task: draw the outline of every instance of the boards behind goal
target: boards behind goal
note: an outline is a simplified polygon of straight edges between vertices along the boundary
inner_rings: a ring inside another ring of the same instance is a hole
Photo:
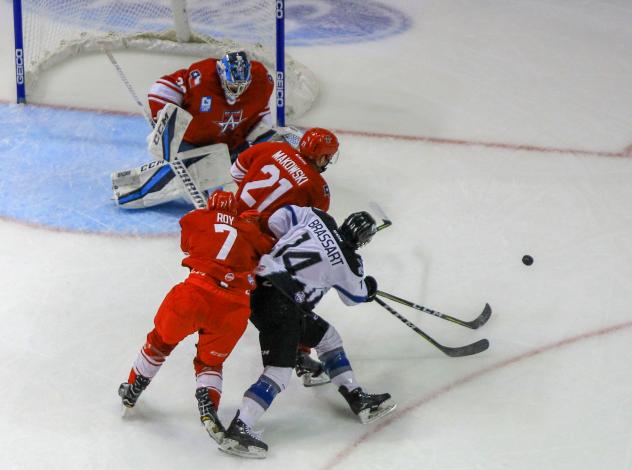
[[[18,102],[25,102],[51,67],[83,54],[100,53],[106,47],[111,50],[130,50],[154,53],[190,56],[194,58],[219,57],[229,50],[245,49],[253,59],[263,62],[275,79],[276,88],[271,107],[276,108],[278,125],[284,125],[284,117],[298,117],[310,108],[318,93],[318,84],[313,72],[285,54],[284,2],[280,0],[75,0],[14,0],[14,15],[16,54],[16,86]],[[172,72],[171,68],[165,68],[164,74]]]

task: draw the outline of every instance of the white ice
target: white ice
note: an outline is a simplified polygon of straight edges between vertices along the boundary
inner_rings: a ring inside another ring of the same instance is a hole
[[[413,18],[413,27],[406,33],[379,41],[351,45],[292,48],[288,51],[317,73],[322,93],[314,108],[294,124],[339,129],[343,155],[325,175],[332,189],[333,215],[339,218],[379,201],[394,223],[362,251],[368,272],[378,279],[381,289],[454,316],[471,319],[489,302],[494,312],[488,324],[476,332],[394,303],[395,308],[440,342],[454,347],[488,337],[490,350],[468,358],[448,358],[375,303],[348,309],[330,294],[316,310],[339,328],[358,377],[368,392],[390,392],[399,407],[387,420],[364,426],[357,422],[332,386],[306,390],[295,379],[260,422],[271,451],[264,462],[243,461],[220,453],[199,424],[194,396],[193,337],[178,347],[139,402],[132,417],[120,418],[117,391],[151,326],[155,310],[170,287],[184,278],[177,237],[144,239],[57,232],[0,220],[0,469],[49,469],[300,468],[550,470],[632,470],[632,159],[622,151],[632,143],[632,6],[628,0],[512,0],[390,1]],[[137,112],[105,58],[87,58],[96,71],[76,79],[77,60],[52,71],[41,102]],[[246,389],[260,373],[256,333],[251,326],[226,365],[220,417],[229,422]],[[0,99],[13,100],[11,5],[3,1],[0,5],[1,56]],[[137,56],[122,55],[120,60],[139,89],[177,65],[152,56],[142,65]],[[417,140],[358,134],[349,131],[411,136]],[[535,257],[532,267],[520,263],[524,253]]]

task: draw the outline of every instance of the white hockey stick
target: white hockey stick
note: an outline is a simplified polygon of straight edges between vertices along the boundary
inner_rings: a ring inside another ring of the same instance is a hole
[[[382,230],[392,225],[392,222],[380,205],[376,202],[370,202],[370,206],[375,213],[382,219],[383,223],[377,227],[377,231]]]
[[[182,122],[182,113],[175,110],[174,112],[166,113],[160,123],[158,123],[162,144],[164,159],[170,166],[175,175],[179,178],[192,203],[197,209],[206,207],[206,198],[194,180],[190,175],[185,165],[178,158],[178,148],[183,134],[186,127],[182,130],[179,141],[175,139],[174,130],[176,130],[176,120]],[[148,112],[143,105],[121,67],[107,46],[102,46],[104,52],[116,70],[120,78],[136,103],[141,109],[146,119],[153,129],[154,123]],[[185,123],[188,125],[190,119]],[[161,125],[164,129],[160,129]]]

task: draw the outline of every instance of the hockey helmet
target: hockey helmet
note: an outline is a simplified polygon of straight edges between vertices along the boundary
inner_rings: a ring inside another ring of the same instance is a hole
[[[236,214],[237,205],[235,197],[232,192],[224,191],[219,189],[214,191],[208,199],[207,206],[209,210],[215,210],[231,214]]]
[[[238,97],[247,89],[251,82],[251,65],[245,51],[240,51],[236,52],[228,52],[222,58],[217,61],[216,66],[217,72],[227,100],[230,104],[234,104]]]
[[[339,145],[337,137],[329,130],[321,128],[309,128],[303,135],[299,144],[299,151],[302,157],[312,161],[322,173],[329,163],[333,163],[337,160]]]
[[[363,211],[350,214],[339,227],[338,232],[346,243],[355,249],[356,249],[366,244],[370,241],[377,231],[376,220],[367,212]]]

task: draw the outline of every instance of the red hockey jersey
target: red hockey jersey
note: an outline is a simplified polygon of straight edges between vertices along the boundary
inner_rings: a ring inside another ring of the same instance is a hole
[[[184,136],[184,141],[197,146],[219,143],[226,143],[231,151],[244,142],[247,135],[262,118],[269,113],[269,102],[273,89],[273,79],[268,73],[264,65],[256,61],[251,61],[251,83],[234,105],[230,105],[226,100],[216,69],[217,59],[208,58],[192,64],[188,69],[182,69],[161,78],[150,87],[148,98],[153,119],[166,103],[173,103],[191,113],[193,118]]]
[[[263,227],[267,227],[267,218],[280,207],[291,204],[306,207],[315,207],[324,211],[329,210],[330,200],[329,187],[318,170],[302,158],[300,153],[289,144],[284,142],[264,142],[253,146],[240,154],[231,168],[231,174],[238,187],[236,198],[238,202],[238,213],[251,208],[261,213]]]
[[[181,250],[188,255],[182,262],[183,265],[223,287],[229,289],[234,289],[242,292],[252,290],[255,286],[254,279],[252,274],[261,256],[270,251],[274,243],[272,238],[262,233],[257,225],[234,215],[227,214],[216,210],[200,209],[190,212],[180,219],[181,230]]]

